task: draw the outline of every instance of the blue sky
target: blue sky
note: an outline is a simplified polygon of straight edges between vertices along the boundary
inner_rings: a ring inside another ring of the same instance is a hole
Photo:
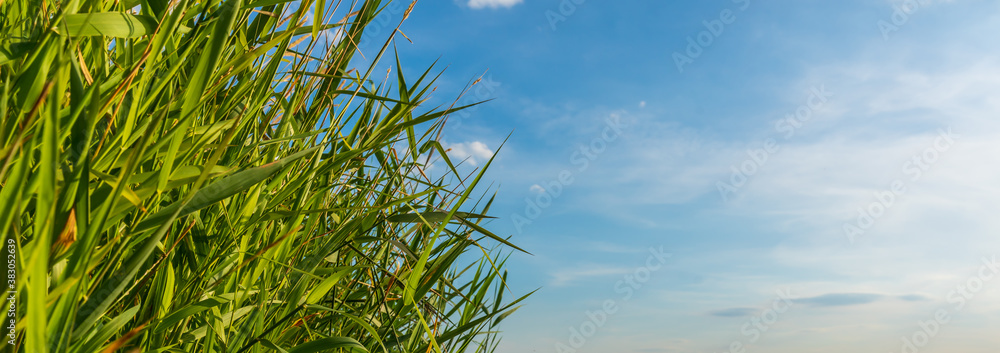
[[[466,114],[453,115],[445,139],[454,156],[479,165],[513,132],[488,173],[498,192],[492,227],[535,255],[514,254],[509,262],[512,288],[518,294],[542,287],[502,328],[506,335],[499,352],[916,352],[993,352],[1000,341],[1000,280],[994,282],[995,254],[1000,253],[1000,168],[995,163],[1000,147],[1000,50],[990,38],[1000,31],[1000,2],[975,0],[713,1],[454,0],[420,2],[401,29],[414,43],[397,43],[407,75],[418,75],[437,59],[445,70],[432,104],[447,104],[473,79],[484,77],[465,99],[494,99]],[[379,20],[395,26],[408,2],[387,9]],[[690,59],[677,68],[680,54]]]

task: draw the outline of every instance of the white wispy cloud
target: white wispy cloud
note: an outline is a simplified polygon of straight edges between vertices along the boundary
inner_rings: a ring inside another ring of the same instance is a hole
[[[480,162],[484,162],[492,157],[494,153],[484,142],[477,141],[463,143],[445,144],[445,148],[448,150],[449,158],[456,159],[456,162],[465,160],[473,166],[478,166]]]
[[[622,267],[598,265],[582,265],[571,268],[565,268],[557,270],[551,273],[552,278],[549,285],[555,287],[559,287],[576,284],[585,281],[597,278],[602,278],[612,276],[621,276],[634,271],[631,269]]]
[[[854,337],[856,346],[884,347],[886,351],[900,349],[893,339],[915,328],[914,321],[930,319],[938,308],[954,309],[945,296],[976,273],[982,258],[1000,250],[1000,220],[993,214],[1000,206],[1000,170],[994,162],[1000,153],[1000,122],[994,118],[1000,110],[1000,66],[994,55],[979,53],[952,57],[933,65],[934,70],[899,64],[910,59],[881,57],[879,61],[846,62],[816,67],[786,91],[802,91],[801,86],[825,83],[837,96],[789,140],[782,140],[765,120],[761,129],[733,139],[640,113],[623,138],[575,181],[573,200],[560,200],[561,207],[626,219],[643,218],[661,231],[675,233],[674,229],[712,229],[711,225],[672,224],[675,220],[642,209],[682,205],[699,210],[720,223],[739,222],[747,230],[738,236],[763,237],[749,248],[721,250],[733,234],[703,234],[718,239],[709,249],[696,248],[674,260],[676,266],[705,276],[698,284],[667,290],[662,297],[674,304],[638,302],[655,317],[671,316],[691,327],[680,327],[677,334],[703,338],[702,342],[728,342],[739,336],[741,320],[717,330],[684,319],[687,310],[702,313],[729,307],[765,308],[774,288],[791,285],[802,298],[846,299],[829,293],[873,293],[884,296],[876,304],[831,308],[804,303],[785,316],[768,334],[771,343],[758,343],[757,350],[787,352],[810,347],[796,338]],[[949,347],[982,332],[974,325],[1000,311],[1000,286],[989,282],[962,313],[961,327],[935,337],[936,344]],[[715,183],[730,178],[731,168],[747,159],[746,148],[757,148],[768,137],[776,137],[782,145],[727,204],[721,201]],[[849,242],[841,226],[857,219],[858,209],[867,207],[896,179],[908,188],[854,245]],[[941,131],[952,128],[956,142],[914,180],[906,165],[932,148]],[[586,269],[553,274],[553,283],[568,284],[611,272]],[[619,322],[634,322],[637,336],[655,335],[641,327],[654,319],[642,315],[618,317]],[[692,350],[712,350],[716,346],[696,346]],[[764,292],[747,300],[748,291]]]
[[[468,0],[468,6],[473,9],[477,9],[490,8],[494,9],[499,8],[509,8],[513,6],[523,2],[523,0]]]

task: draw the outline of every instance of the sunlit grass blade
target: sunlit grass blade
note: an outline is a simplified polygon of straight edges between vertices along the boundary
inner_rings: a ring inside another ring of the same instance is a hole
[[[5,114],[0,126],[0,225],[17,253],[15,351],[75,353],[108,351],[179,352],[488,352],[495,347],[495,324],[514,311],[521,299],[507,301],[503,254],[521,250],[509,238],[488,231],[490,201],[470,202],[484,192],[477,187],[492,160],[477,170],[451,161],[440,137],[447,115],[478,103],[444,109],[425,106],[438,75],[428,68],[414,80],[403,75],[402,58],[380,62],[393,49],[395,32],[373,52],[363,52],[358,45],[387,3],[379,0],[322,2],[273,0],[96,0],[92,1],[8,0],[0,3],[0,109]],[[431,172],[429,162],[443,159],[449,167]]]

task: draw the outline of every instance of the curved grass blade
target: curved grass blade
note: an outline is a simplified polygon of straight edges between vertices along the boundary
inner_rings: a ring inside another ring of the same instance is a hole
[[[180,201],[174,203],[149,216],[137,225],[135,230],[140,231],[154,227],[170,218],[176,211],[181,210],[177,214],[177,218],[184,216],[244,191],[257,184],[273,176],[291,162],[320,150],[319,146],[300,152],[280,160],[269,163],[263,166],[248,169],[231,175],[214,182],[199,190],[188,203],[184,204]]]
[[[64,16],[64,20],[59,27],[60,32],[71,37],[101,36],[108,37],[135,38],[151,34],[156,30],[157,22],[153,17],[120,12],[99,12],[97,13],[88,13],[68,14]]]

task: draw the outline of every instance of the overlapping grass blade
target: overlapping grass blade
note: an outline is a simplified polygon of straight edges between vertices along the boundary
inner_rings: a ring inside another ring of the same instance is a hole
[[[437,77],[429,67],[415,80],[404,77],[401,60],[378,62],[391,50],[395,29],[377,51],[354,57],[385,1],[96,0],[90,1],[12,0],[0,2],[0,188],[0,227],[17,254],[16,352],[146,351],[151,352],[429,352],[490,351],[496,347],[496,324],[515,310],[523,297],[507,302],[503,253],[521,250],[508,239],[488,231],[489,204],[472,203],[489,161],[470,181],[448,157],[439,137],[448,114],[472,105],[443,109],[425,106]],[[428,162],[442,158],[449,167],[439,175],[429,177]],[[387,66],[397,71],[380,83],[372,79]]]

